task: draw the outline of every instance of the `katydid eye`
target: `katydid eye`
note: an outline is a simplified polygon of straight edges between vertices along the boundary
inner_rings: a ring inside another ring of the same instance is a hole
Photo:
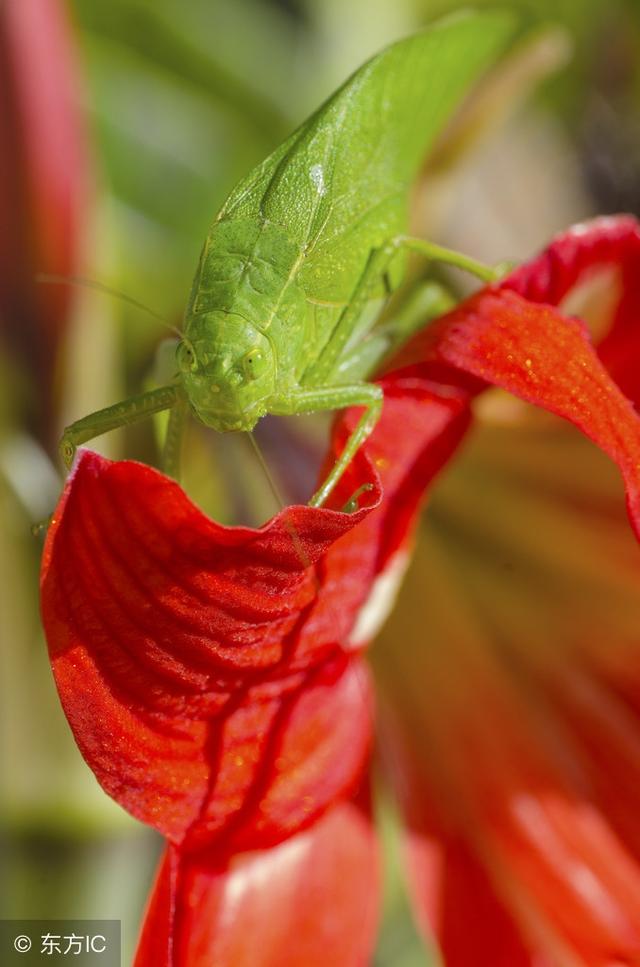
[[[181,341],[178,345],[176,353],[179,369],[183,372],[193,372],[197,367],[197,362],[194,350],[190,343],[183,341]]]
[[[252,380],[259,378],[265,371],[268,364],[265,355],[258,349],[253,349],[244,356],[242,362],[243,370],[247,379]]]

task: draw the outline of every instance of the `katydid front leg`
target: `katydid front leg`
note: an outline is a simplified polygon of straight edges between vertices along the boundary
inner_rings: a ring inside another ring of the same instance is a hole
[[[170,410],[162,456],[162,468],[164,472],[178,482],[180,481],[181,467],[181,457],[183,437],[190,409],[186,395],[182,394]]]
[[[184,400],[184,394],[180,384],[171,384],[129,398],[116,404],[90,414],[66,427],[59,445],[59,452],[67,469],[71,466],[77,447],[81,444],[114,429],[137,422],[154,414],[173,407]]]
[[[316,412],[324,410],[342,409],[354,405],[363,405],[366,409],[350,436],[340,456],[325,481],[309,501],[309,506],[318,507],[322,505],[333,490],[356,453],[372,431],[380,416],[383,400],[383,391],[378,385],[366,383],[352,385],[316,388],[296,391],[287,396],[273,400],[270,406],[270,412],[279,415],[291,415]]]

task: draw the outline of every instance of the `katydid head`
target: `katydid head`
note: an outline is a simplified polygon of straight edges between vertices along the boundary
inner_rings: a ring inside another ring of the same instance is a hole
[[[266,337],[239,315],[220,311],[214,311],[190,317],[187,328],[188,336],[183,337],[177,348],[177,359],[183,385],[193,409],[202,422],[220,432],[236,430],[248,431],[252,429],[260,417],[266,413],[268,400],[275,392],[275,363],[271,346]]]

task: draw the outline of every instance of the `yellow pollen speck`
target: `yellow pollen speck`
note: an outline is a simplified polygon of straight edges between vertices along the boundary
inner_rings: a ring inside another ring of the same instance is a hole
[[[532,366],[532,360],[529,358],[528,357],[525,361],[525,365],[529,370]]]
[[[236,756],[234,761],[237,766],[243,766],[244,764],[244,757],[237,755],[239,756]]]

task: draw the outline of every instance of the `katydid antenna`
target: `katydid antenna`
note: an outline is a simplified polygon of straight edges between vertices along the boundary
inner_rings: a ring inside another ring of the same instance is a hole
[[[44,273],[40,273],[35,276],[35,281],[40,284],[66,285],[84,287],[116,298],[149,315],[180,338],[183,338],[180,330],[168,322],[163,316],[127,294],[98,281],[79,276],[67,276]]]

